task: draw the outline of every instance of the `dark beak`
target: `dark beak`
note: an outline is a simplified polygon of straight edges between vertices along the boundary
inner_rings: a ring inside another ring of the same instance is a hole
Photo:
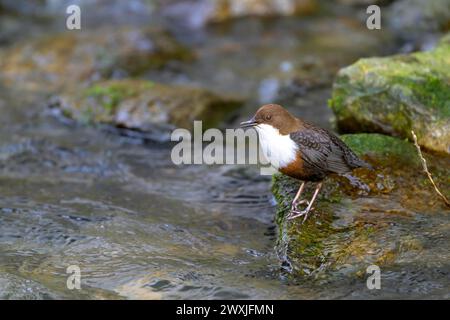
[[[255,120],[254,116],[253,118],[247,121],[245,121],[240,123],[240,127],[243,128],[253,127],[257,125],[258,124]]]

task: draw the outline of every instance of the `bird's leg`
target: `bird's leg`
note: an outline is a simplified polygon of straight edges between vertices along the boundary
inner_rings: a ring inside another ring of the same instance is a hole
[[[303,220],[303,222],[305,222],[311,209],[314,202],[322,186],[322,182],[320,182],[316,187],[316,188],[310,202],[305,210],[305,216]]]
[[[304,189],[306,182],[303,181],[300,186],[292,202],[291,206],[291,210],[288,216],[289,217],[293,215],[293,214],[297,212],[297,205],[304,202],[304,200],[298,201],[298,200],[302,193]]]
[[[291,214],[286,218],[291,219],[292,219],[296,218],[300,216],[304,216],[303,222],[307,220],[308,214],[311,210],[314,202],[322,186],[322,182],[320,182],[316,187],[316,188],[312,197],[306,209],[300,212],[296,211],[295,213],[297,214],[291,215]]]
[[[302,183],[299,188],[297,193],[292,202],[292,208],[296,210],[297,204],[303,203],[305,200],[298,201],[298,200],[302,193],[306,184],[306,182],[302,182]]]

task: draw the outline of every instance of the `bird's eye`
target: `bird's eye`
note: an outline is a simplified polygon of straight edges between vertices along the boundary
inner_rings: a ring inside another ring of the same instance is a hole
[[[269,114],[265,116],[265,120],[268,120],[266,121],[271,120],[272,116]]]

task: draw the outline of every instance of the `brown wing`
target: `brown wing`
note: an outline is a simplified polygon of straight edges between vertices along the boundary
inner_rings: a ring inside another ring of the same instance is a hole
[[[348,172],[355,168],[369,165],[357,157],[345,143],[332,133],[324,129],[310,125],[306,125],[302,130],[291,133],[290,134],[291,139],[295,141],[299,147],[299,148],[303,161],[314,168],[325,172],[344,173]]]

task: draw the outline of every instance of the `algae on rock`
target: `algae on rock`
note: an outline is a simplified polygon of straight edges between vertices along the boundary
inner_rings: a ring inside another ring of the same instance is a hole
[[[277,214],[276,219],[279,229],[279,237],[277,246],[280,257],[296,276],[312,275],[320,277],[327,273],[340,274],[361,274],[370,263],[385,267],[407,259],[414,259],[412,252],[420,252],[422,245],[421,238],[429,231],[424,227],[411,234],[411,224],[418,220],[423,219],[422,212],[430,212],[440,214],[448,210],[434,191],[421,169],[421,165],[413,144],[400,139],[379,134],[350,134],[341,137],[346,144],[376,168],[372,171],[362,167],[344,176],[332,175],[325,179],[323,188],[315,204],[315,209],[303,225],[302,218],[291,220],[284,219],[300,182],[280,174],[273,175],[272,190],[277,202]],[[437,183],[441,186],[444,194],[450,195],[450,168],[444,164],[450,160],[448,156],[438,157],[426,153],[429,164]],[[311,182],[304,197],[309,199],[314,188]]]
[[[336,115],[337,125],[340,131],[348,133],[361,132],[378,132],[411,139],[411,129],[417,134],[419,144],[428,149],[446,153],[450,153],[450,42],[445,37],[434,50],[427,52],[420,52],[407,55],[399,55],[382,58],[373,58],[361,59],[353,65],[340,70],[335,81],[330,106]]]
[[[160,133],[161,139],[165,140],[173,128],[178,127],[191,129],[194,120],[202,120],[204,129],[218,125],[229,117],[236,108],[240,106],[242,102],[237,99],[221,96],[203,89],[189,87],[160,84],[145,80],[130,79],[99,82],[83,90],[69,91],[53,99],[51,106],[60,110],[63,115],[78,121],[113,125],[119,127],[148,132]]]

